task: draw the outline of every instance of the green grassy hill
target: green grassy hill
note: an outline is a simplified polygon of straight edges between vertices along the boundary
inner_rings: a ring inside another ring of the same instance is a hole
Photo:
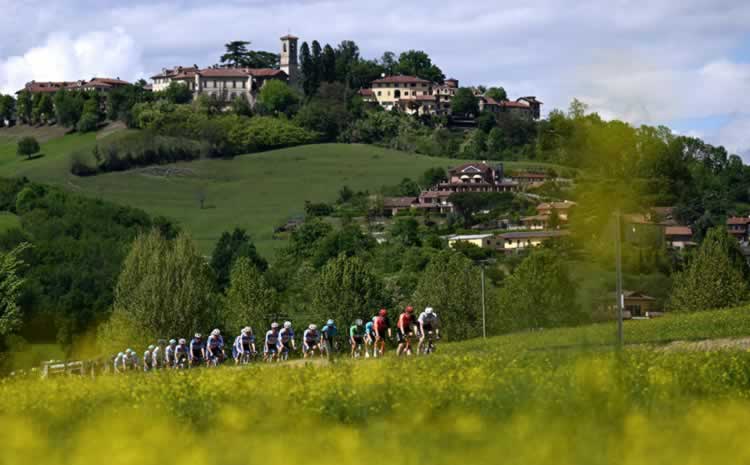
[[[231,160],[204,160],[83,178],[69,174],[70,152],[91,148],[96,141],[95,134],[74,134],[52,139],[42,143],[42,157],[30,161],[16,156],[14,139],[3,135],[0,129],[0,176],[26,176],[35,181],[58,185],[83,194],[144,209],[149,213],[174,218],[191,234],[207,254],[221,233],[236,226],[246,228],[252,235],[262,253],[269,254],[279,243],[272,238],[273,228],[290,217],[302,213],[305,201],[334,201],[341,186],[347,185],[356,190],[374,190],[386,184],[395,184],[405,177],[416,178],[428,168],[435,166],[454,167],[460,160],[427,157],[363,145],[327,144],[297,147],[238,157]],[[531,163],[506,163],[508,169],[547,165]],[[199,209],[199,196],[205,196],[205,209]],[[171,168],[170,173],[161,168]]]

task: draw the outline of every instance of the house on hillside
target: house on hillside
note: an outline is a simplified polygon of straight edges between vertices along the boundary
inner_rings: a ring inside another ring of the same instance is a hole
[[[641,292],[623,290],[623,298],[624,318],[629,319],[653,316],[657,309],[657,299]],[[613,293],[613,297],[617,297]],[[616,302],[616,298],[612,299]]]
[[[521,97],[514,101],[507,100],[499,101],[483,95],[479,95],[479,108],[480,112],[487,111],[497,116],[504,115],[511,115],[530,120],[539,119],[541,115],[541,106],[543,103],[532,96],[528,97]]]
[[[570,211],[575,207],[576,203],[568,200],[561,202],[544,202],[537,205],[537,211],[539,215],[548,217],[552,215],[553,211],[556,212],[561,222],[569,222]]]
[[[453,212],[453,206],[448,199],[453,193],[476,192],[514,192],[518,190],[518,183],[505,178],[502,163],[493,167],[486,163],[479,163],[469,163],[450,169],[448,181],[436,185],[420,194],[418,203],[416,207],[440,213],[448,213]]]
[[[515,181],[522,185],[526,185],[531,184],[545,182],[548,178],[547,174],[543,173],[531,172],[519,172],[511,175],[510,178]]]
[[[177,66],[170,68],[163,68],[161,72],[151,77],[153,91],[157,92],[165,90],[176,76],[191,73],[193,74],[201,69],[196,65],[187,67]]]
[[[380,78],[372,82],[371,88],[372,96],[380,106],[387,110],[399,109],[409,114],[434,114],[437,110],[437,99],[432,93],[432,82],[415,76],[405,76],[399,75]]]
[[[521,218],[521,222],[525,229],[537,231],[540,230],[544,230],[548,229],[550,216],[548,215],[535,215],[533,216],[525,217]]]
[[[519,251],[539,246],[544,242],[549,240],[568,236],[570,232],[563,230],[552,231],[510,232],[501,234],[497,237],[502,241],[502,250],[509,252]]]
[[[728,230],[728,232],[740,242],[747,242],[750,235],[750,217],[729,217],[726,222]]]
[[[383,197],[383,211],[385,216],[395,216],[404,211],[408,211],[415,207],[419,203],[417,197]]]
[[[664,235],[667,246],[671,248],[680,250],[697,245],[694,241],[692,228],[688,226],[666,226],[664,229]]]
[[[502,242],[493,234],[476,234],[472,235],[454,235],[448,237],[448,243],[449,247],[454,248],[457,243],[465,243],[472,244],[480,248],[496,250],[502,249]]]

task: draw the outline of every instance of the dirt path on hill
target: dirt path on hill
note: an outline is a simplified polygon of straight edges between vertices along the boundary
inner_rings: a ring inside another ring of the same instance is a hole
[[[713,339],[697,341],[675,341],[663,345],[655,346],[656,350],[665,352],[694,351],[698,351],[707,352],[712,351],[731,350],[735,351],[750,350],[750,337],[744,338],[729,338]]]

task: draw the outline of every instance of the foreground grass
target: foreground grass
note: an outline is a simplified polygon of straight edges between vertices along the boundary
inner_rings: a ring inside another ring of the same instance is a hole
[[[750,415],[750,353],[745,351],[717,352],[657,352],[649,346],[634,346],[619,354],[601,347],[595,351],[579,342],[603,343],[612,327],[599,326],[514,335],[440,346],[439,352],[427,358],[339,361],[334,364],[255,365],[242,369],[229,368],[102,377],[43,380],[7,380],[0,384],[0,417],[6,427],[3,463],[100,463],[102,456],[110,463],[177,463],[204,459],[228,463],[260,463],[281,455],[292,464],[322,453],[333,463],[358,464],[374,453],[391,464],[423,463],[446,464],[464,463],[468,456],[479,463],[543,464],[670,464],[747,463],[750,458],[750,444],[744,439]],[[746,309],[629,323],[626,328],[629,340],[654,344],[673,340],[750,334]],[[557,346],[577,343],[577,350],[562,350]]]
[[[421,156],[364,145],[328,144],[305,146],[237,157],[231,160],[204,160],[167,166],[179,169],[180,175],[167,177],[155,170],[143,169],[84,178],[75,177],[69,173],[70,155],[73,151],[90,149],[96,142],[95,134],[74,134],[42,143],[42,157],[28,161],[17,156],[15,142],[3,137],[0,129],[0,176],[26,176],[32,180],[57,185],[82,194],[144,209],[154,215],[163,215],[178,221],[194,238],[205,253],[209,254],[222,232],[237,226],[248,229],[262,253],[268,255],[283,242],[273,239],[273,229],[291,217],[304,213],[304,202],[335,201],[339,190],[346,184],[354,190],[375,191],[384,185],[395,185],[405,177],[418,178],[427,168],[439,166],[446,168],[464,162],[459,160]],[[534,163],[511,162],[505,164],[508,170],[553,166]],[[204,209],[200,208],[200,198],[205,198]]]

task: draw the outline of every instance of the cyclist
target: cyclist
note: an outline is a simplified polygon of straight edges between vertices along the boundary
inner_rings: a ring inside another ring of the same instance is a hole
[[[153,367],[153,353],[155,346],[150,344],[147,349],[143,355],[143,371],[146,372],[151,371]]]
[[[437,314],[434,311],[432,307],[426,307],[424,311],[418,316],[418,323],[420,331],[420,338],[418,346],[418,353],[421,355],[425,339],[429,333],[434,333],[437,339],[439,336],[439,322]]]
[[[243,355],[247,354],[248,356],[255,353],[255,339],[251,327],[247,326],[241,330],[241,333],[235,340],[232,351],[234,360],[237,365],[241,363]]]
[[[413,315],[414,310],[412,306],[407,306],[404,312],[399,317],[397,325],[397,336],[399,344],[397,350],[397,355],[408,354],[406,355],[411,355],[411,338],[413,331],[414,320]]]
[[[267,332],[265,337],[264,354],[264,361],[274,361],[277,357],[278,352],[279,336],[279,324],[274,321],[271,325],[271,329]]]
[[[164,359],[161,354],[162,352],[162,347],[166,341],[162,340],[158,340],[156,345],[152,352],[152,368],[156,370],[163,368]]]
[[[303,336],[303,354],[304,358],[308,358],[314,356],[314,351],[317,347],[320,353],[320,336],[317,330],[317,325],[313,324],[310,324],[307,330],[304,331]]]
[[[113,366],[113,372],[116,373],[121,373],[125,371],[126,370],[125,361],[126,356],[124,352],[119,352],[115,358],[114,357]]]
[[[389,321],[387,317],[387,309],[381,309],[378,314],[374,323],[376,338],[375,346],[373,356],[377,358],[378,352],[381,356],[385,354],[385,336],[392,337],[392,334]]]
[[[137,355],[135,351],[131,349],[127,349],[126,351],[125,366],[127,370],[133,370],[137,369],[138,365],[138,359]]]
[[[206,342],[206,362],[208,367],[213,362],[217,365],[221,364],[224,359],[224,342],[219,329],[214,329],[211,333]]]
[[[185,338],[180,338],[178,344],[175,349],[175,366],[177,369],[186,367],[189,361],[190,357],[190,349],[187,342]]]
[[[372,351],[374,355],[374,345],[376,337],[374,326],[374,323],[377,318],[377,316],[371,319],[365,326],[365,335],[364,339],[365,343],[365,358],[370,358],[370,351]]]
[[[279,333],[279,350],[281,354],[288,357],[289,352],[296,349],[294,338],[294,332],[291,321],[285,321],[283,327]]]
[[[203,363],[206,359],[206,352],[205,345],[202,339],[202,335],[199,333],[195,333],[194,338],[190,341],[189,350],[189,358],[191,367],[196,367]]]
[[[168,368],[172,368],[175,366],[177,341],[175,339],[171,339],[168,346],[165,348],[164,355],[164,366]]]
[[[331,356],[335,350],[335,346],[334,345],[337,334],[337,328],[333,319],[329,319],[326,323],[321,330],[321,333],[323,341],[323,347],[326,352],[327,356]]]
[[[351,347],[351,354],[352,358],[355,358],[356,351],[364,346],[364,340],[365,334],[363,325],[363,321],[358,318],[350,328],[349,332]]]

